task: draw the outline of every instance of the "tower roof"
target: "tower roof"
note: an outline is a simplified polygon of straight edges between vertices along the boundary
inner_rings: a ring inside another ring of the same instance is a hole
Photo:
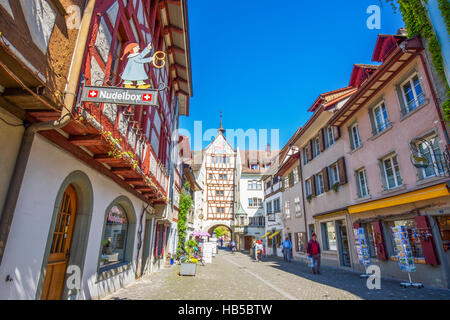
[[[222,113],[220,110],[220,126],[218,130],[219,132],[223,134],[225,133],[225,129],[223,128],[222,119]]]

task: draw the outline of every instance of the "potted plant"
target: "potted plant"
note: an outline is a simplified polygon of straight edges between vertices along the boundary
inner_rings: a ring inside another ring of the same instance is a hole
[[[308,195],[307,197],[306,195],[306,200],[309,202],[313,201],[312,200],[312,195]]]
[[[332,190],[333,188],[334,192],[338,192],[339,188],[339,184],[340,186],[339,182],[335,182],[332,186]]]
[[[181,256],[180,261],[180,275],[183,276],[187,275],[194,276],[195,276],[196,270],[196,265],[198,261],[198,256],[194,253],[196,253],[197,243],[195,240],[188,240],[185,246],[185,251],[183,255]]]

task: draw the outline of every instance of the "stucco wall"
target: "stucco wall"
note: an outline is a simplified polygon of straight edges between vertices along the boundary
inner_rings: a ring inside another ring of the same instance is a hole
[[[125,191],[110,179],[100,174],[37,135],[34,141],[18,200],[17,206],[0,272],[0,278],[4,280],[8,274],[13,278],[12,282],[0,281],[0,299],[35,299],[39,279],[51,221],[54,210],[56,197],[62,183],[69,174],[76,170],[82,171],[89,177],[93,191],[93,210],[88,239],[80,298],[98,298],[121,287],[135,280],[134,269],[137,254],[136,245],[133,246],[133,268],[125,272],[103,281],[97,283],[97,270],[106,208],[119,196],[126,196],[131,202],[138,220],[143,208],[143,204],[139,199]],[[134,245],[137,244],[137,231],[134,235]]]
[[[347,127],[356,120],[358,123],[362,146],[354,151],[346,158],[350,190],[350,196],[353,202],[357,200],[357,189],[356,180],[353,175],[354,171],[364,166],[366,168],[368,189],[372,200],[392,194],[383,190],[382,177],[378,163],[378,159],[391,152],[396,151],[400,171],[404,186],[397,191],[405,192],[416,188],[417,178],[417,170],[410,161],[411,154],[409,144],[411,140],[433,130],[437,133],[440,147],[442,151],[445,143],[443,132],[439,123],[439,119],[419,57],[417,57],[399,74],[362,108],[355,113],[349,120],[344,123],[341,129],[345,152],[350,152],[350,141]],[[400,104],[395,85],[414,69],[417,69],[425,95],[428,103],[401,120]],[[383,96],[389,120],[393,127],[387,130],[376,138],[372,140],[372,129],[367,109],[382,98]]]
[[[2,121],[0,121],[0,144],[2,147],[2,151],[0,154],[0,216],[3,209],[4,203],[16,161],[17,156],[20,146],[24,130],[24,126],[15,126],[13,127],[8,125]],[[7,112],[0,108],[0,117],[13,124],[20,124],[21,121]]]

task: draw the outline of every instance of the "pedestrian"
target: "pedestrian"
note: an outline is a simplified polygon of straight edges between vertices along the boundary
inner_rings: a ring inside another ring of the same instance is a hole
[[[234,240],[231,242],[231,248],[233,254],[235,250],[236,252],[236,244]]]
[[[220,240],[220,246],[222,249],[223,245],[223,237],[221,237]]]
[[[285,261],[290,262],[291,262],[291,256],[292,244],[288,237],[286,237],[282,244],[282,250],[284,258]]]
[[[262,242],[261,241],[257,241],[255,245],[255,260],[259,262],[260,260],[261,262],[261,257],[263,250]]]
[[[316,235],[317,234],[313,233],[312,238],[308,243],[307,247],[307,251],[308,257],[312,258],[312,264],[313,262],[312,270],[313,274],[320,274],[320,256],[321,252],[319,243],[316,240]]]

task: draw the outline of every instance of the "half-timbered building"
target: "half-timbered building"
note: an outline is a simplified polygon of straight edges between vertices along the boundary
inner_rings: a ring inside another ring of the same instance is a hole
[[[9,174],[0,178],[0,205],[2,209],[0,224],[0,276],[10,281],[0,283],[0,299],[79,299],[100,298],[135,280],[135,275],[139,276],[163,265],[169,255],[176,251],[176,227],[182,168],[178,155],[176,131],[180,117],[189,115],[189,98],[192,92],[187,5],[185,0],[65,0],[0,1],[0,92],[0,100],[1,136],[11,135],[8,151],[1,171]],[[120,91],[124,86],[122,76],[127,65],[126,46],[133,42],[143,49],[151,43],[150,57],[160,50],[166,54],[165,64],[145,64],[146,85],[157,95],[154,105],[83,102],[82,95],[85,86],[108,87]]]

